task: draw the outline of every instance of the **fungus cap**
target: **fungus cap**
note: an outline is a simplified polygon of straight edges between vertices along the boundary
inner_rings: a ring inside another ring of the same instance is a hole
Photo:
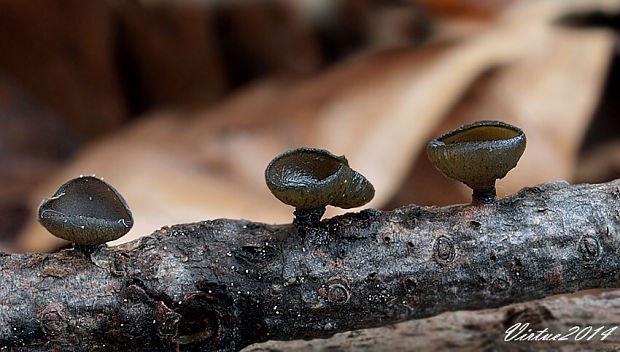
[[[267,167],[265,173],[266,182],[271,192],[281,201],[296,208],[309,209],[331,205],[343,208],[353,208],[365,204],[374,197],[374,188],[366,178],[349,167],[347,159],[343,156],[336,156],[325,150],[312,148],[300,148],[283,153],[272,160]]]
[[[128,232],[133,224],[132,214],[123,197],[111,186],[99,178],[88,176],[82,176],[73,179],[62,185],[52,197],[44,201],[39,208],[38,216],[39,222],[55,236],[78,244],[89,245],[102,244],[119,238]]]
[[[495,180],[504,177],[517,163],[524,151],[526,144],[526,138],[524,133],[520,128],[498,121],[479,121],[472,124],[462,126],[431,141],[428,147],[428,155],[432,164],[446,176],[463,182],[476,191],[484,192],[494,190]]]

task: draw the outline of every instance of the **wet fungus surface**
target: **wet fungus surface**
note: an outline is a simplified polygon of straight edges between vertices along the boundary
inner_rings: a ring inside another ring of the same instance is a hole
[[[92,176],[80,176],[69,181],[62,185],[51,198],[44,201],[39,208],[38,217],[39,222],[51,233],[55,236],[72,242],[79,246],[96,246],[119,238],[128,232],[134,223],[131,211],[122,196],[111,186],[102,180]]]
[[[363,176],[349,167],[347,159],[343,156],[336,156],[325,150],[312,148],[300,148],[283,153],[272,160],[266,168],[265,177],[267,185],[274,196],[284,203],[295,207],[295,223],[298,229],[316,225],[325,211],[325,206],[330,205],[347,209],[364,205],[374,197],[374,186]]]
[[[515,167],[525,149],[526,139],[524,132],[520,128],[498,121],[479,121],[472,124],[462,126],[439,137],[430,142],[427,150],[430,161],[444,175],[464,183],[473,189],[473,202],[489,202],[494,200],[496,196],[495,185],[496,180],[504,177],[511,169]]]

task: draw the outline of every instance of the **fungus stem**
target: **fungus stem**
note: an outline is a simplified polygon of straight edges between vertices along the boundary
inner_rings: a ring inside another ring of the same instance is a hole
[[[485,203],[490,203],[494,201],[496,197],[496,190],[494,186],[490,189],[484,190],[475,189],[473,190],[472,199],[472,203],[476,204]]]
[[[312,209],[297,208],[294,212],[295,218],[293,223],[301,237],[306,237],[307,230],[310,228],[316,228],[320,224],[320,220],[326,209],[324,205],[323,207],[311,208]]]
[[[93,253],[99,250],[104,245],[100,245],[94,244],[96,245],[82,244],[74,243],[74,250],[81,253],[85,256],[88,257]]]

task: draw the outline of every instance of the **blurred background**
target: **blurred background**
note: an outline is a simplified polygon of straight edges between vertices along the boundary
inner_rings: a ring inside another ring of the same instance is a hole
[[[620,59],[620,0],[485,1],[481,0],[194,0],[20,1],[0,0],[0,251],[52,251],[66,244],[48,234],[36,221],[36,210],[43,199],[52,195],[62,183],[81,174],[95,174],[113,185],[125,198],[134,212],[135,224],[129,234],[113,243],[126,242],[166,225],[226,217],[273,223],[291,222],[293,208],[278,202],[269,192],[264,181],[264,168],[275,155],[300,146],[319,147],[343,156],[375,185],[376,198],[366,206],[389,210],[406,204],[441,205],[470,202],[471,190],[444,177],[429,164],[425,148],[430,140],[461,125],[484,119],[500,120],[524,128],[529,143],[518,166],[498,183],[498,196],[511,194],[526,186],[559,179],[571,182],[604,182],[620,177]],[[331,207],[326,217],[343,212]]]

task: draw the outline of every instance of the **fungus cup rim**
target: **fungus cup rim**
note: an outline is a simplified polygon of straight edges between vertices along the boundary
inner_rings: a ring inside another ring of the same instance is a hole
[[[326,150],[317,148],[300,147],[296,149],[290,150],[279,155],[272,160],[268,165],[265,171],[265,176],[268,186],[272,191],[275,190],[282,192],[293,190],[298,191],[308,191],[312,189],[321,189],[330,185],[337,181],[344,168],[348,167],[348,160],[343,156],[337,156]],[[304,185],[290,186],[274,182],[272,173],[274,165],[283,159],[284,159],[300,153],[314,153],[332,159],[340,164],[336,170],[328,176],[322,179],[318,179],[311,184]],[[276,197],[281,200],[277,195]]]
[[[525,134],[521,128],[500,121],[486,120],[478,121],[471,124],[463,125],[456,129],[443,134],[430,142],[429,148],[447,147],[452,145],[457,146],[465,146],[470,147],[467,149],[482,149],[490,147],[495,147],[499,144],[504,145],[517,144],[522,139],[526,139]],[[443,141],[447,138],[455,136],[461,133],[482,127],[494,127],[507,129],[517,133],[514,137],[491,140],[472,141],[462,142],[446,143]]]

